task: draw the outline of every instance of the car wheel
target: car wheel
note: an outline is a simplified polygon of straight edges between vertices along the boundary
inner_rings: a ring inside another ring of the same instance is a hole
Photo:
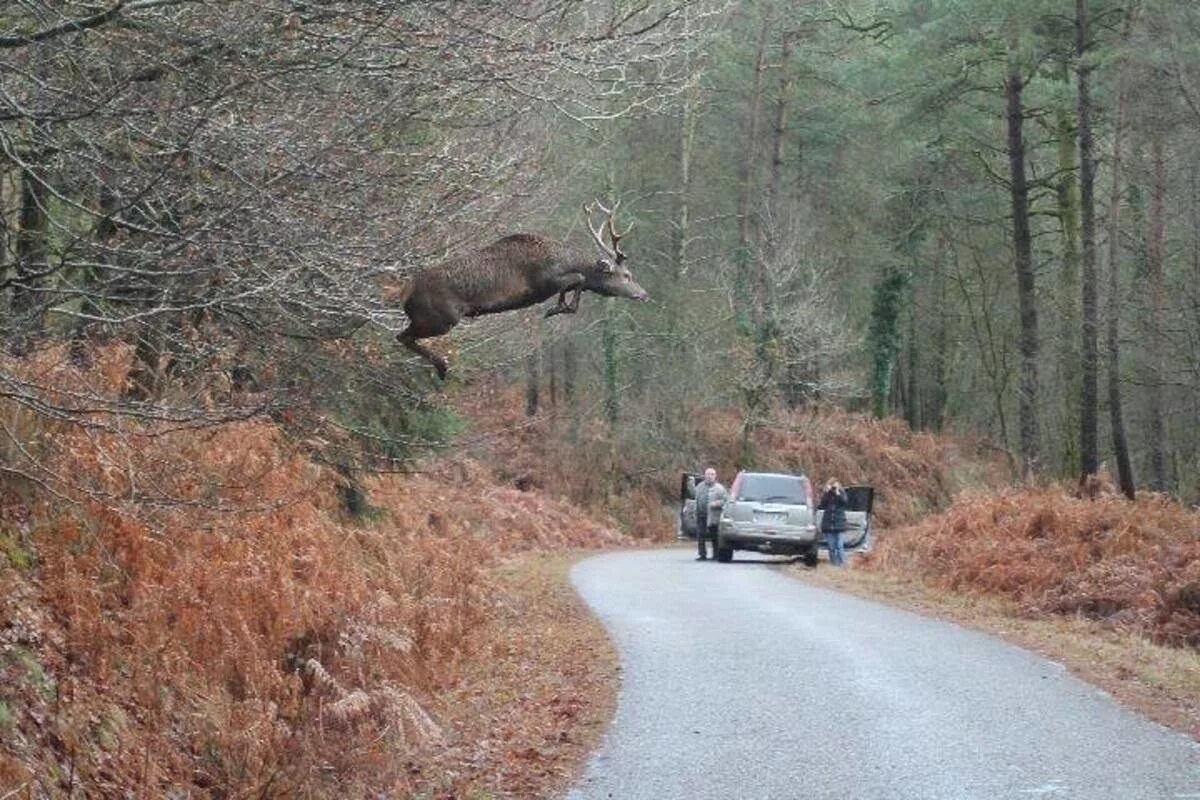
[[[716,550],[716,561],[723,563],[730,563],[733,559],[733,549],[729,547],[722,547],[718,546]]]
[[[815,546],[804,553],[803,560],[806,566],[815,568],[818,564],[818,549]]]

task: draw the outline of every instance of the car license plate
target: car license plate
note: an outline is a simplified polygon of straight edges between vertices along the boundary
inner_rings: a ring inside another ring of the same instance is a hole
[[[781,524],[785,522],[786,518],[786,514],[780,513],[762,513],[758,515],[758,522],[766,524]]]

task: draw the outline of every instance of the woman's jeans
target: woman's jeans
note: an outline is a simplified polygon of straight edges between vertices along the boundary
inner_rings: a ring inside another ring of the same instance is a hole
[[[825,534],[829,555],[830,563],[835,566],[845,566],[845,554],[843,542],[843,531],[827,531]]]

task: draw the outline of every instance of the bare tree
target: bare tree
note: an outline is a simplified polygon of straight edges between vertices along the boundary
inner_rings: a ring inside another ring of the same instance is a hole
[[[255,410],[339,403],[337,374],[403,407],[424,390],[412,371],[394,369],[399,355],[363,358],[360,350],[401,330],[404,317],[384,297],[385,286],[485,236],[514,198],[538,193],[553,120],[584,127],[665,107],[680,85],[682,0],[626,5],[575,1],[511,5],[454,3],[383,4],[362,0],[307,5],[281,0],[227,3],[219,12],[190,0],[132,0],[102,9],[34,0],[9,10],[0,44],[4,60],[0,107],[0,170],[21,195],[19,214],[4,214],[6,255],[0,261],[0,345],[24,349],[53,344],[67,331],[81,355],[90,341],[128,341],[134,351],[124,399],[63,398],[0,367],[2,396],[32,409],[85,421],[97,406],[154,419],[210,423],[251,413],[230,385],[256,385]],[[341,339],[358,357],[329,358],[328,342]],[[561,206],[574,209],[584,197],[560,197]]]

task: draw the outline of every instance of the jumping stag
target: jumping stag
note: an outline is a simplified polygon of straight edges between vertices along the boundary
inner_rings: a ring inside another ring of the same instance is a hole
[[[619,200],[610,211],[597,201],[594,205],[607,217],[598,228],[592,225],[593,208],[583,205],[584,221],[602,255],[598,259],[568,245],[534,234],[520,233],[509,235],[479,250],[417,273],[405,288],[402,297],[409,324],[397,337],[399,342],[432,363],[443,380],[448,370],[448,361],[419,342],[423,339],[447,334],[461,319],[533,306],[557,295],[558,303],[546,311],[545,317],[577,311],[581,292],[590,291],[603,295],[645,301],[649,298],[624,264],[627,257],[618,244],[633,226],[618,234],[613,223]],[[606,244],[603,235],[605,227],[611,244]]]

